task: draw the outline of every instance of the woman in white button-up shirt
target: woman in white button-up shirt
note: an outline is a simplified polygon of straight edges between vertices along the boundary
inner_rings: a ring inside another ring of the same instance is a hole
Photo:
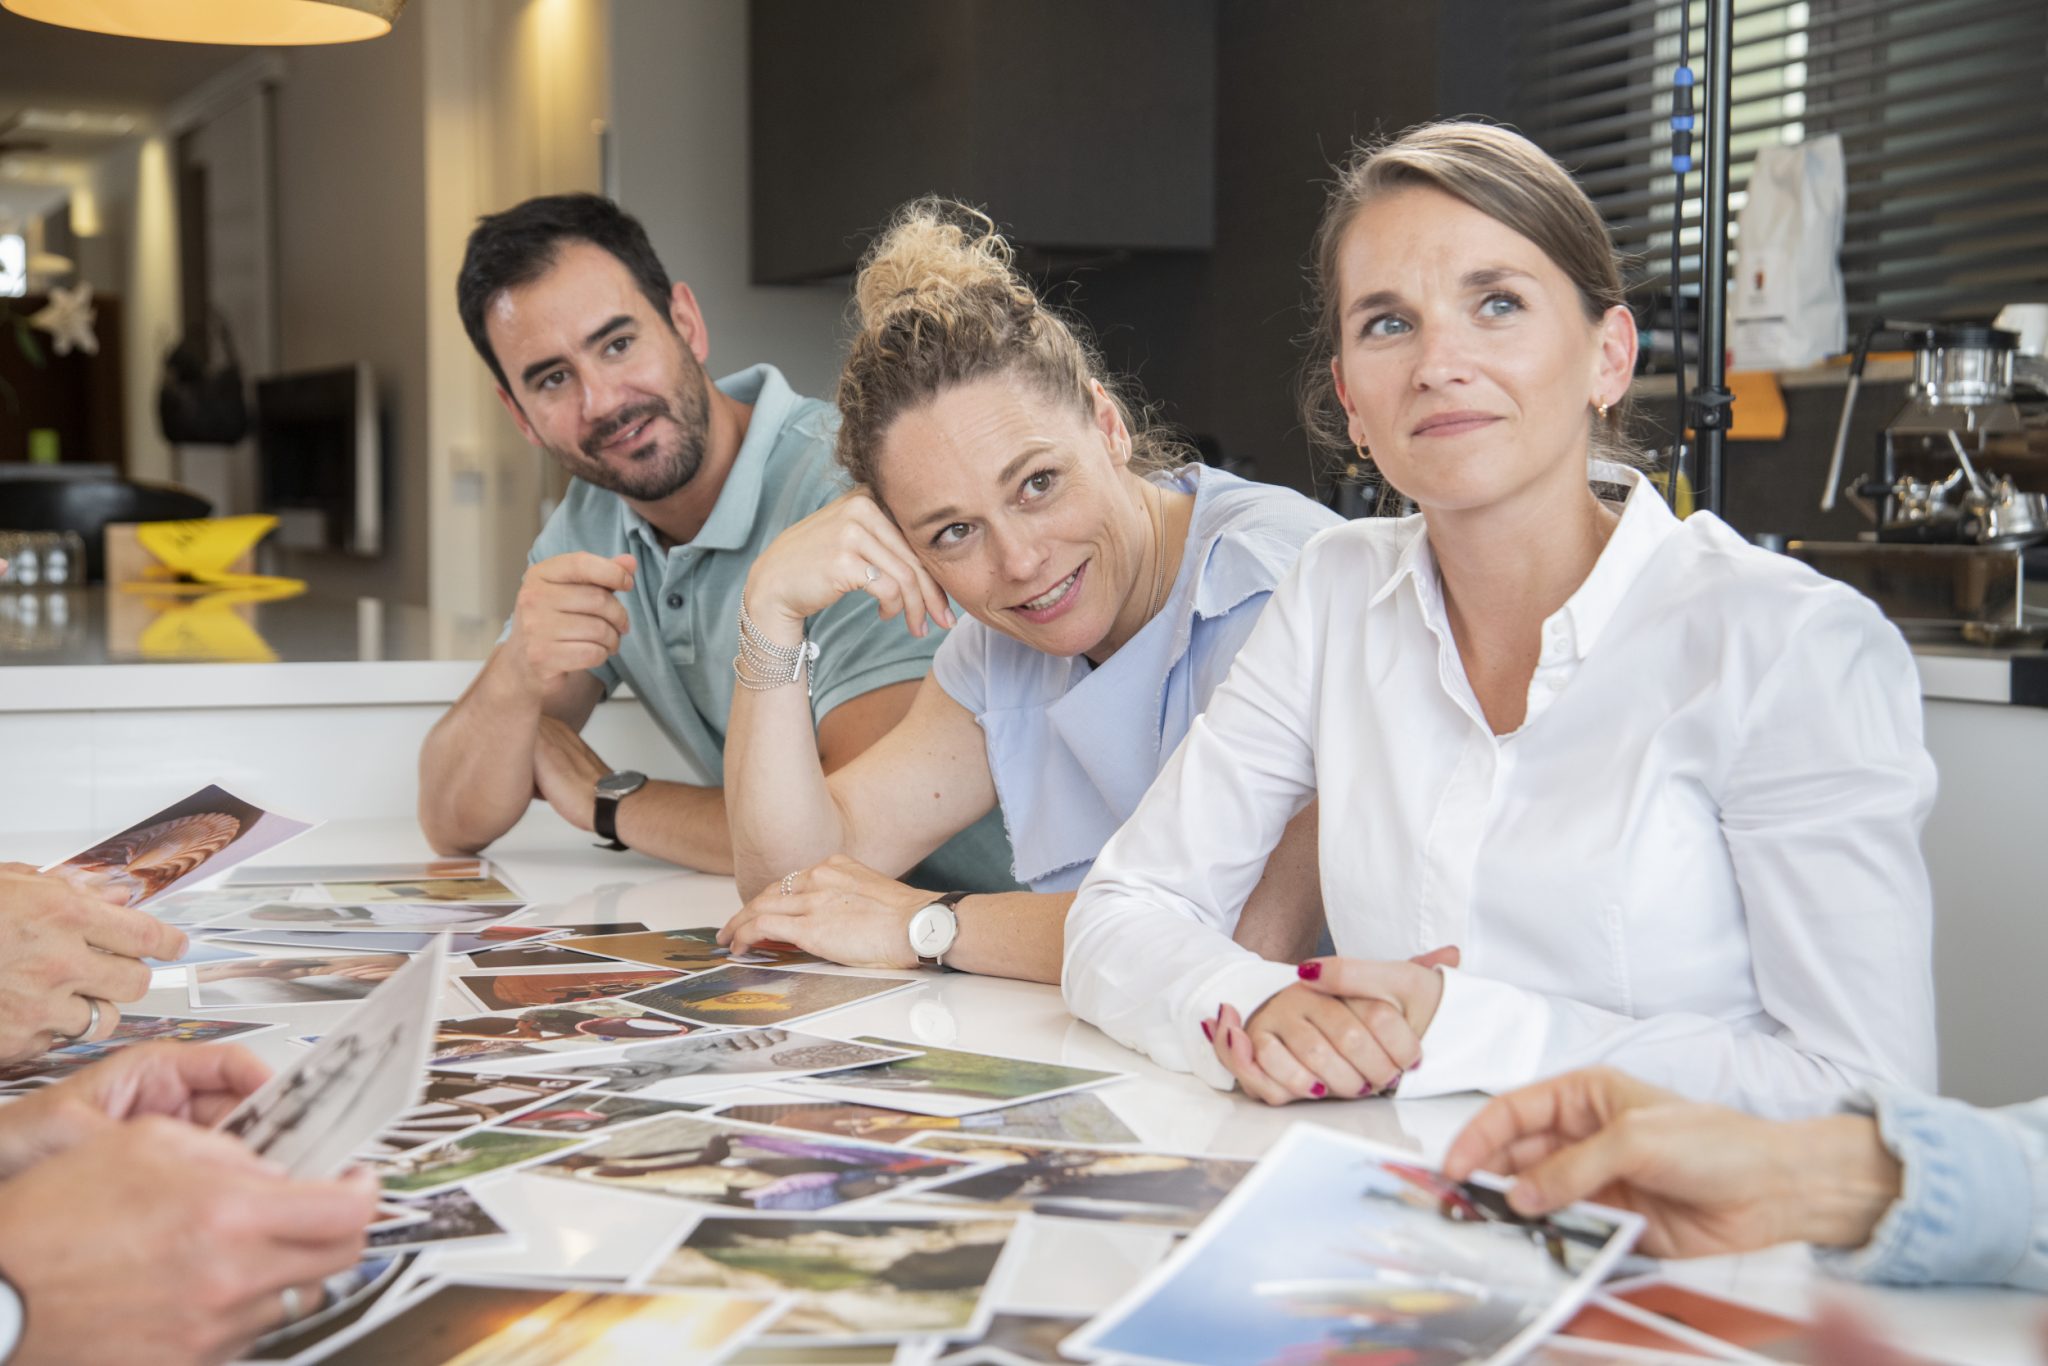
[[[1637,346],[1613,254],[1596,211],[1562,170],[1517,134],[1476,124],[1423,127],[1354,161],[1335,190],[1317,248],[1334,417],[1421,515],[1356,522],[1317,536],[1275,595],[1210,706],[1081,889],[1068,921],[1062,987],[1074,1012],[1159,1061],[1273,1102],[1329,1094],[1497,1092],[1573,1067],[1609,1061],[1685,1093],[1777,1114],[1813,1112],[1866,1082],[1934,1082],[1929,887],[1917,840],[1935,789],[1909,650],[1867,600],[1697,514],[1681,524],[1633,470],[1594,469],[1620,503],[1602,502],[1588,466],[1612,445]],[[1295,967],[1261,961],[1231,943],[1229,928],[1287,820],[1319,794],[1322,896],[1339,956]],[[1459,966],[1409,961],[1454,946]]]

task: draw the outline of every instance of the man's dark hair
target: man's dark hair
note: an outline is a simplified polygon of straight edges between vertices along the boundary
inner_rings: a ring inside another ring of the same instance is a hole
[[[535,281],[553,265],[562,241],[582,240],[609,252],[626,267],[662,322],[669,322],[671,282],[640,223],[607,197],[586,193],[534,197],[500,213],[483,216],[469,238],[457,283],[458,310],[468,336],[499,382],[510,393],[511,386],[486,334],[485,315],[488,305],[500,292]]]

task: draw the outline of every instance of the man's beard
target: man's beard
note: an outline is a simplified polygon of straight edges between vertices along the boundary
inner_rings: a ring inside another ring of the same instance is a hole
[[[562,459],[572,474],[600,488],[636,502],[660,502],[691,481],[702,462],[708,425],[708,380],[698,368],[671,402],[652,400],[623,409],[586,436],[576,453]],[[623,470],[607,460],[602,448],[612,437],[652,418],[667,418],[676,433],[671,445],[663,445],[660,433],[649,433],[640,447],[623,455],[629,463]]]

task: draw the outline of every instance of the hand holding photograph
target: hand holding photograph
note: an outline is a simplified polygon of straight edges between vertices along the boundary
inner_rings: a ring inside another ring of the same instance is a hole
[[[155,1041],[211,1042],[244,1037],[280,1026],[263,1022],[124,1014],[112,1035],[101,1041],[66,1045],[0,1069],[0,1095],[52,1082],[103,1059],[130,1045]]]
[[[1250,1362],[1326,1360],[1397,1352],[1411,1366],[1445,1366],[1513,1360],[1557,1327],[1628,1250],[1643,1226],[1635,1215],[1581,1205],[1535,1221],[1512,1214],[1498,1185],[1450,1182],[1404,1153],[1305,1122],[1293,1126],[1203,1224],[1140,1284],[1062,1346],[1072,1355],[1140,1362],[1227,1366]]]
[[[1015,1227],[1011,1219],[935,1219],[814,1216],[799,1218],[711,1215],[697,1222],[643,1279],[649,1285],[795,1294],[795,1302],[763,1332],[785,1346],[893,1341],[909,1333],[968,1338],[985,1333],[992,1313],[985,1301]]]
[[[937,1180],[975,1169],[961,1158],[916,1150],[737,1124],[709,1116],[676,1114],[617,1129],[591,1146],[548,1163],[538,1174],[696,1201],[766,1211],[813,1211],[884,1195],[902,1195]]]
[[[124,905],[141,906],[162,895],[232,867],[310,829],[311,825],[263,810],[217,786],[208,786],[48,869],[87,889],[117,899]]]
[[[361,1146],[414,1104],[420,1093],[445,956],[438,948],[409,959],[397,960],[404,965],[296,1061],[247,1098],[217,1127],[243,1139],[255,1152],[280,1164],[294,1177],[319,1178],[335,1174]]]

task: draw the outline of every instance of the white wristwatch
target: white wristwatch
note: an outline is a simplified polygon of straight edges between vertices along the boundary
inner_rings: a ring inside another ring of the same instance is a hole
[[[26,1317],[24,1301],[19,1291],[4,1272],[0,1272],[0,1366],[13,1359],[19,1347],[25,1328]]]
[[[908,937],[914,954],[922,965],[943,967],[942,957],[954,946],[959,929],[955,906],[971,893],[961,891],[947,893],[917,911],[909,922]]]

